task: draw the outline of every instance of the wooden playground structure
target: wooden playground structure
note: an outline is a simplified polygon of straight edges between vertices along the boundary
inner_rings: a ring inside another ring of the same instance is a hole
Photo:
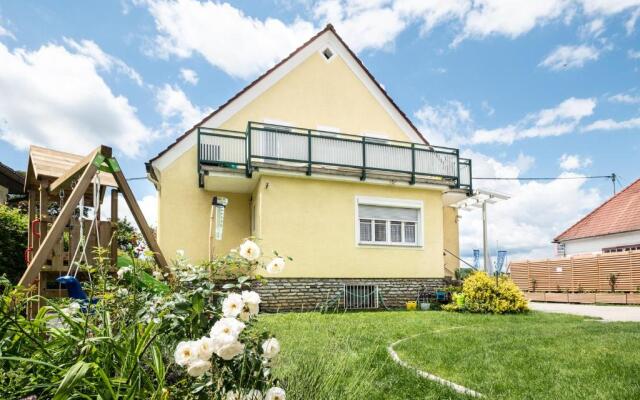
[[[40,296],[49,298],[65,296],[67,290],[56,279],[65,276],[83,276],[82,272],[78,275],[81,264],[93,264],[95,255],[94,248],[99,247],[108,249],[109,264],[114,267],[117,263],[118,244],[115,236],[118,218],[118,196],[123,196],[149,248],[153,252],[156,263],[165,270],[168,265],[160,250],[152,230],[148,225],[120,167],[109,146],[99,146],[85,157],[40,147],[32,146],[30,150],[25,190],[28,194],[28,246],[25,252],[26,269],[19,282],[23,287],[32,287]],[[110,219],[102,220],[102,205],[107,189],[110,189]],[[51,212],[50,208],[57,203],[57,212]],[[40,307],[39,301],[32,311]]]

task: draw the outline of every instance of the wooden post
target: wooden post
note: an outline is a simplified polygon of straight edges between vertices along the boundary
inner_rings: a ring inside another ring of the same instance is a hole
[[[41,245],[45,239],[47,231],[49,198],[49,193],[47,189],[50,184],[46,181],[40,181],[39,196],[39,203],[40,233],[39,244]]]
[[[117,162],[114,158],[110,158],[108,161],[112,170],[112,173],[115,179],[119,189],[122,193],[129,208],[147,244],[151,250],[158,265],[166,272],[170,272],[167,266],[168,265],[161,251],[154,235],[145,218],[120,168]]]
[[[111,192],[111,226],[112,230],[110,247],[111,251],[110,253],[112,266],[117,266],[117,261],[118,243],[117,238],[118,216],[118,190],[112,188]]]
[[[50,230],[42,242],[40,247],[33,258],[22,277],[19,284],[25,287],[30,286],[37,277],[45,262],[55,242],[63,232],[66,225],[72,215],[74,210],[80,199],[85,193],[91,181],[97,170],[97,166],[91,161],[86,167],[80,179],[53,224]]]
[[[35,190],[31,189],[28,192],[28,219],[29,223],[28,228],[28,247],[34,251],[37,249],[37,245],[33,239],[32,224],[35,218],[36,212],[36,194]]]

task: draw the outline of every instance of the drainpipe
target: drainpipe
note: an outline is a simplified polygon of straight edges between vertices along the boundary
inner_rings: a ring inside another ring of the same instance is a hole
[[[487,223],[487,203],[485,200],[482,204],[482,209],[483,231],[483,246],[484,264],[484,268],[487,274],[490,276],[492,275],[492,269],[490,261],[488,240]]]

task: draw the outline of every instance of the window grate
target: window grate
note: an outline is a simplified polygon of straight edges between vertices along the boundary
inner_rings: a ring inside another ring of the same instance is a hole
[[[379,289],[377,285],[344,285],[344,307],[349,310],[366,309],[375,309],[379,308]]]

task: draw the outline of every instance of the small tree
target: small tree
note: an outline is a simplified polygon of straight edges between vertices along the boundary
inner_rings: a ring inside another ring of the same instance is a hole
[[[27,230],[28,220],[27,215],[23,213],[18,209],[0,205],[0,275],[5,274],[11,282],[16,282],[26,268],[24,257],[24,253],[27,246]]]
[[[611,290],[611,292],[615,292],[615,287],[618,277],[617,279],[617,274],[613,273],[612,272],[609,276],[609,283]]]

